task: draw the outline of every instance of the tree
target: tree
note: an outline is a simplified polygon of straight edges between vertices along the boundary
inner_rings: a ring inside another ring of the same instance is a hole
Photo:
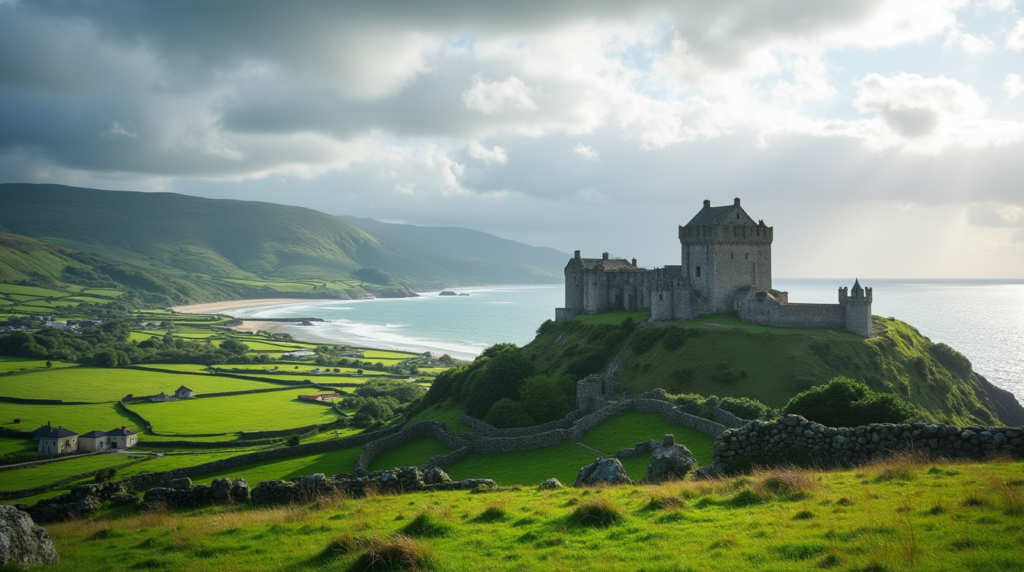
[[[793,397],[784,409],[784,413],[801,415],[809,420],[828,426],[839,427],[852,427],[874,423],[902,423],[912,419],[918,414],[914,407],[895,394],[874,392],[867,385],[846,377],[838,377],[831,380],[826,384],[814,387]]]
[[[520,391],[521,395],[521,402],[526,412],[537,422],[542,423],[555,420],[564,416],[568,412],[567,397],[557,382],[544,375],[535,375],[523,381]]]
[[[444,354],[437,360],[442,364],[447,365],[452,365],[455,361],[453,357],[448,354]]]
[[[362,369],[357,369],[357,375],[362,376],[364,372]]]
[[[499,428],[522,427],[527,427],[535,424],[535,422],[523,407],[521,403],[508,398],[503,398],[495,403],[490,409],[486,416],[485,422]]]
[[[477,417],[485,416],[495,403],[505,397],[516,401],[520,396],[520,386],[523,380],[534,374],[534,365],[513,345],[508,343],[513,347],[500,353],[490,360],[485,370],[476,378],[468,389],[466,404],[467,413]]]
[[[233,338],[228,338],[220,344],[220,349],[228,354],[237,356],[245,354],[249,349],[247,345]]]
[[[53,365],[51,361],[47,360],[49,361],[46,361],[45,366],[48,368],[52,368]]]

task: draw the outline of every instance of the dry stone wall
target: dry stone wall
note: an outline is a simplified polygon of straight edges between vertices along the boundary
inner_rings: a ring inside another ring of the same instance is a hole
[[[468,446],[469,442],[465,439],[449,432],[446,425],[442,422],[436,421],[427,421],[408,426],[393,434],[367,443],[356,458],[356,467],[363,470],[367,470],[371,460],[383,451],[397,447],[410,440],[420,438],[432,438],[453,449],[461,449]]]
[[[848,428],[831,428],[809,421],[799,415],[786,415],[773,422],[753,421],[741,428],[726,430],[716,442],[713,459],[714,466],[719,469],[750,463],[764,463],[786,458],[796,451],[817,465],[853,466],[870,460],[884,458],[900,451],[915,450],[934,457],[951,458],[987,459],[995,455],[1008,455],[1018,458],[1024,457],[1024,428],[935,425],[920,423],[898,424],[877,424]]]
[[[533,450],[555,445],[571,440],[580,440],[591,429],[613,417],[629,411],[657,413],[663,415],[668,423],[686,426],[718,438],[727,428],[722,424],[686,413],[670,403],[656,399],[644,398],[637,398],[618,402],[613,402],[593,413],[579,418],[568,429],[554,429],[537,434],[514,437],[478,437],[473,444],[474,451],[481,453],[502,453]]]

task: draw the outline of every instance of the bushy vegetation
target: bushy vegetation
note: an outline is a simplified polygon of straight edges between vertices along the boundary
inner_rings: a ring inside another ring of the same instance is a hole
[[[455,367],[439,374],[425,397],[421,407],[425,408],[450,398],[470,415],[500,427],[517,427],[533,425],[564,417],[575,405],[574,380],[568,376],[535,375],[535,366],[515,344],[497,344],[486,349],[473,363]]]
[[[425,389],[415,384],[404,380],[390,379],[371,379],[355,390],[356,396],[349,396],[342,399],[339,404],[346,409],[356,409],[356,414],[354,422],[357,426],[365,427],[377,422],[383,422],[391,419],[397,414],[404,412],[407,406],[426,393]]]
[[[874,423],[900,423],[912,420],[917,414],[916,409],[897,395],[872,391],[867,385],[845,377],[838,377],[825,384],[801,393],[791,399],[785,408],[783,413],[801,415],[807,419],[827,426],[838,427],[852,427]]]

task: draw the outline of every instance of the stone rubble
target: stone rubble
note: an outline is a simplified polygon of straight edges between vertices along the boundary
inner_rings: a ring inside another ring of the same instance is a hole
[[[674,434],[665,434],[661,443],[655,446],[648,461],[647,480],[652,483],[661,483],[673,480],[682,480],[689,474],[697,469],[698,463],[689,449],[682,445],[675,443]]]

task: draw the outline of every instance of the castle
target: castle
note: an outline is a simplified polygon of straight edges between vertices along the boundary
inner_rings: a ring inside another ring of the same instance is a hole
[[[856,280],[852,289],[838,288],[838,304],[807,304],[789,303],[788,293],[772,289],[771,252],[773,228],[751,218],[741,206],[738,197],[732,205],[712,207],[709,200],[705,200],[702,208],[678,233],[681,246],[681,264],[650,270],[636,267],[638,262],[609,257],[605,252],[601,259],[581,258],[578,249],[565,267],[565,308],[556,308],[556,321],[567,320],[578,314],[595,314],[619,310],[632,311],[651,311],[651,321],[687,320],[716,313],[735,313],[746,323],[782,327],[843,328],[866,337],[872,336],[871,308],[872,288],[862,288]]]

